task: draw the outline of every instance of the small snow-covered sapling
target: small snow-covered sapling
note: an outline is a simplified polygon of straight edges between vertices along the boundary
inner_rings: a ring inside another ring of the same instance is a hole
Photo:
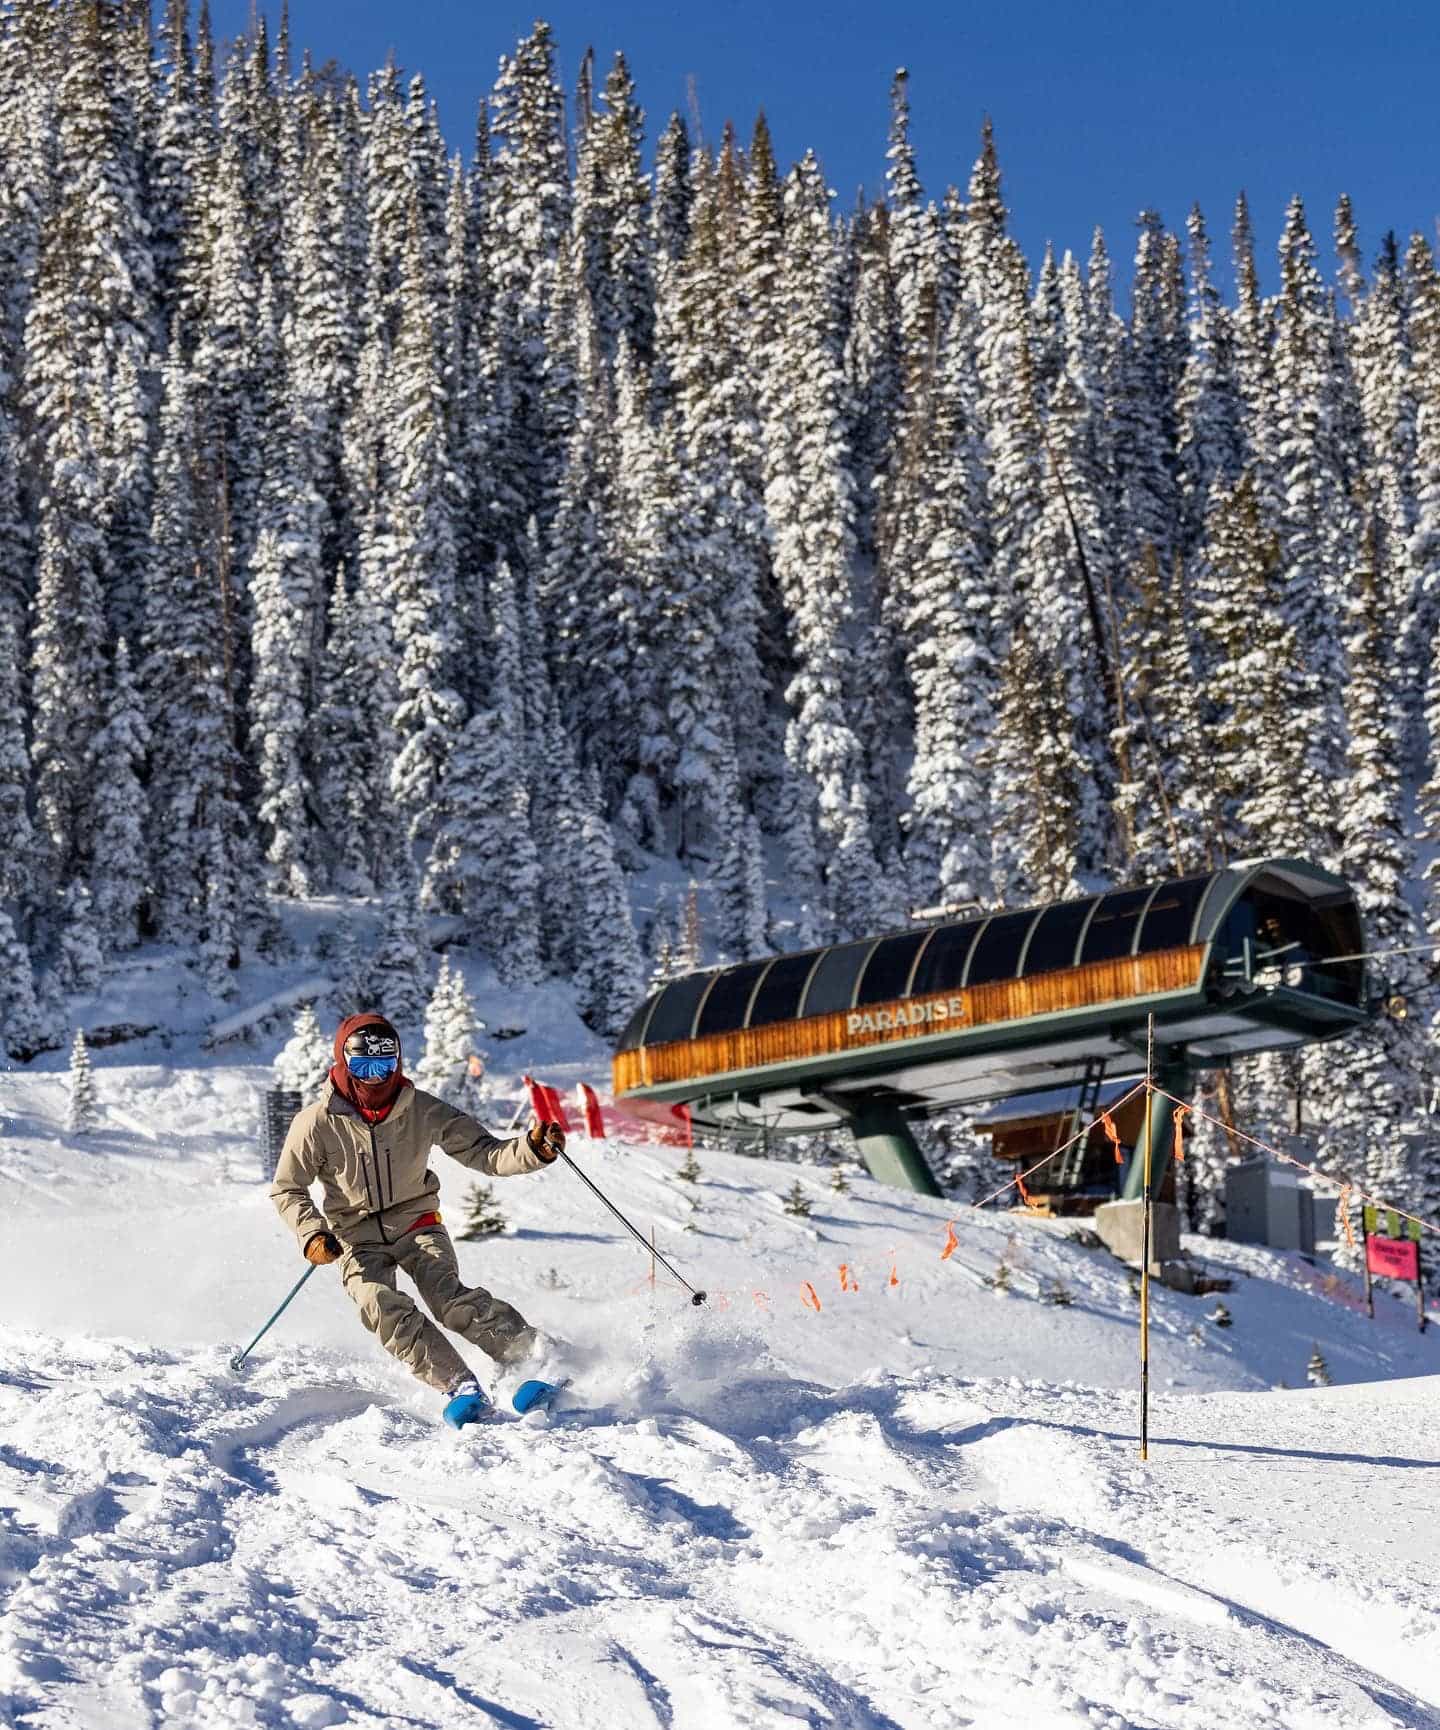
[[[98,1117],[98,1107],[91,1064],[83,1029],[77,1028],[71,1050],[69,1066],[70,1093],[67,1128],[71,1134],[87,1134],[95,1128]]]
[[[1307,1365],[1306,1377],[1309,1385],[1325,1387],[1332,1385],[1332,1379],[1326,1360],[1316,1342]]]
[[[461,1240],[473,1240],[504,1233],[510,1228],[495,1198],[492,1187],[486,1184],[473,1184],[465,1197],[467,1213],[462,1230],[457,1234]]]
[[[797,1178],[790,1189],[783,1198],[783,1208],[785,1213],[794,1217],[804,1218],[811,1214],[813,1204],[806,1194]]]
[[[686,1156],[684,1161],[675,1173],[677,1179],[692,1184],[698,1182],[702,1175],[702,1169],[696,1157],[693,1146],[686,1149]]]
[[[1227,1307],[1221,1302],[1217,1302],[1214,1310],[1205,1318],[1215,1326],[1221,1328],[1230,1328],[1233,1324],[1233,1319]]]

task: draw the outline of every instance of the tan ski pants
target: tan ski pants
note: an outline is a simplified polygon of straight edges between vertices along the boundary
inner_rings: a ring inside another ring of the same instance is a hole
[[[391,1244],[365,1244],[349,1246],[340,1264],[344,1288],[356,1305],[366,1328],[420,1379],[443,1393],[458,1379],[473,1373],[442,1333],[421,1312],[412,1298],[397,1289],[397,1270],[406,1275],[437,1322],[484,1351],[498,1362],[513,1362],[525,1356],[536,1335],[516,1309],[482,1289],[466,1287],[460,1279],[454,1245],[443,1225],[410,1233]]]

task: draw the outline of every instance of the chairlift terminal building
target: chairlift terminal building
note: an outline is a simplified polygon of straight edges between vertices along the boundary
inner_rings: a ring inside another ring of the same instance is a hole
[[[1076,1128],[1106,1075],[1144,1072],[1147,1019],[1154,1015],[1158,1081],[1184,1098],[1197,1070],[1226,1066],[1236,1057],[1343,1036],[1372,1017],[1355,895],[1342,879],[1300,860],[1266,859],[1160,883],[896,931],[856,941],[688,974],[665,985],[636,1008],[613,1057],[614,1096],[687,1104],[697,1124],[749,1136],[850,1129],[870,1172],[882,1181],[938,1194],[909,1122],[947,1110],[1058,1088],[1079,1088]],[[1151,1152],[1164,1168],[1171,1115],[1155,1112]],[[1123,1193],[1138,1193],[1139,1158],[1124,1175]]]

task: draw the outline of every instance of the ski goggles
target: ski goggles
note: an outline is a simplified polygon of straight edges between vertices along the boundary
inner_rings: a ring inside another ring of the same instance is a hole
[[[394,1074],[398,1067],[399,1060],[397,1056],[381,1056],[347,1053],[345,1059],[348,1072],[356,1079],[369,1082],[385,1080]]]

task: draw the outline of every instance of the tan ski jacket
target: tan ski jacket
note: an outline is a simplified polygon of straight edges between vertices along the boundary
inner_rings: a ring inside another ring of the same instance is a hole
[[[347,1244],[388,1243],[404,1236],[418,1218],[432,1211],[441,1185],[428,1163],[432,1148],[438,1147],[468,1168],[494,1176],[510,1176],[541,1169],[545,1163],[533,1153],[524,1135],[500,1141],[469,1115],[410,1085],[402,1088],[384,1121],[372,1124],[329,1082],[320,1100],[296,1115],[287,1135],[269,1195],[303,1247],[315,1233],[329,1230]],[[321,1184],[323,1212],[315,1206],[308,1190],[317,1181]]]

